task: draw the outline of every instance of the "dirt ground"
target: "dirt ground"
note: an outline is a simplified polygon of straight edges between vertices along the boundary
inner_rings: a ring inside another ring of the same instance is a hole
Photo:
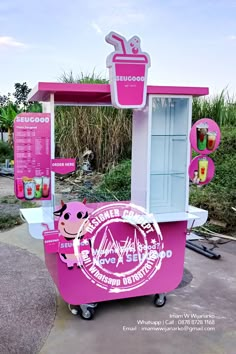
[[[13,177],[4,177],[0,176],[0,198],[11,195],[14,195],[14,181]]]
[[[92,174],[83,176],[77,176],[69,177],[64,179],[56,178],[55,189],[56,199],[60,200],[62,199],[66,202],[73,200],[82,200],[85,198],[91,201],[100,201],[98,198],[104,197],[100,195],[96,197],[93,192],[91,188],[95,186],[101,181],[102,175],[97,173]],[[19,216],[19,208],[30,207],[28,204],[32,204],[29,201],[23,202],[15,198],[14,193],[14,177],[6,177],[0,176],[0,214],[3,215]],[[40,202],[36,202],[36,204],[40,205]],[[92,197],[95,200],[91,200]]]
[[[19,204],[14,196],[14,182],[13,177],[2,177],[1,175],[0,180],[0,212],[2,216],[9,215],[16,217],[19,216],[19,212],[20,204]]]

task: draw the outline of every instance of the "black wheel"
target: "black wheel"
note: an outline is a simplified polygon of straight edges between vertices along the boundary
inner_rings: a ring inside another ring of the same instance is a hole
[[[154,297],[154,305],[157,307],[163,307],[165,305],[166,301],[166,297],[167,296],[163,295],[156,294]]]
[[[80,309],[80,317],[85,320],[92,320],[94,317],[95,312],[93,308],[88,308],[85,310]]]

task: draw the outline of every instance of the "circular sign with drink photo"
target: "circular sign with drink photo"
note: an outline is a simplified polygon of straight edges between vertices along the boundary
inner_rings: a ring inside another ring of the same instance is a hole
[[[211,181],[213,177],[215,172],[215,168],[213,160],[207,156],[201,155],[199,155],[192,160],[190,165],[189,168],[189,176],[193,184],[199,185],[203,185],[207,184]]]
[[[216,122],[211,119],[207,118],[203,118],[203,119],[198,120],[193,126],[190,132],[190,140],[192,148],[197,152],[201,154],[207,155],[211,153],[216,150],[219,145],[220,141],[220,131],[219,127]]]

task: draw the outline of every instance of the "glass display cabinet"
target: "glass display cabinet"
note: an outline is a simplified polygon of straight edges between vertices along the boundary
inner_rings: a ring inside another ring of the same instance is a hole
[[[192,96],[178,96],[148,95],[147,105],[143,111],[134,111],[133,129],[132,170],[132,177],[131,198],[132,202],[142,206],[155,215],[159,221],[187,220],[190,216],[188,212],[189,185],[188,168],[190,161],[190,153],[189,133],[191,126],[192,104]]]

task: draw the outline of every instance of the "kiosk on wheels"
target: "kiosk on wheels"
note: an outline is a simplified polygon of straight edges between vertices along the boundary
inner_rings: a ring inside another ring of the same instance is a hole
[[[35,156],[34,177],[37,191],[38,177],[43,179],[42,174],[49,173],[50,187],[50,194],[42,199],[42,207],[34,209],[21,209],[21,215],[28,222],[30,234],[36,238],[44,238],[46,264],[63,299],[70,305],[80,305],[81,316],[87,320],[93,317],[95,303],[109,300],[155,294],[154,300],[155,306],[164,306],[166,298],[165,294],[175,289],[182,280],[187,229],[194,223],[198,225],[204,224],[207,219],[207,211],[189,206],[189,180],[188,171],[191,160],[191,148],[189,138],[191,127],[193,97],[208,95],[208,88],[193,87],[145,86],[146,73],[140,71],[140,65],[147,70],[149,59],[145,53],[129,52],[125,45],[132,45],[138,37],[134,37],[128,42],[122,37],[111,32],[108,42],[114,45],[116,50],[108,59],[107,64],[111,71],[113,86],[108,84],[39,83],[30,93],[29,100],[43,103],[44,114],[49,114],[50,138],[31,140],[37,145],[50,141],[50,159],[55,162],[54,127],[54,107],[60,105],[98,106],[133,107],[131,194],[131,201],[102,203],[88,203],[80,201],[55,205],[54,194],[55,185],[54,174],[55,168],[41,169]],[[137,100],[129,105],[129,96]],[[16,166],[25,176],[26,171]],[[31,181],[23,180],[24,186]],[[128,73],[124,75],[125,65]],[[140,95],[142,103],[137,101]],[[34,120],[30,124],[37,125]],[[42,181],[42,188],[46,187]]]

